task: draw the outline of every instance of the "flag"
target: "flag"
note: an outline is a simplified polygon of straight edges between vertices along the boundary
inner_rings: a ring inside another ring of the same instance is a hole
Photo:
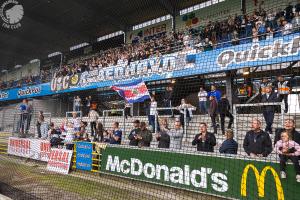
[[[117,91],[119,95],[125,99],[129,103],[133,103],[142,102],[150,98],[150,94],[149,93],[146,85],[142,79],[139,79],[127,84],[117,85],[110,87],[115,91]]]

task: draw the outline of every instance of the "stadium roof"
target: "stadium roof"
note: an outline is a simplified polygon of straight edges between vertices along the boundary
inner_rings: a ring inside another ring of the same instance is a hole
[[[50,53],[58,51],[66,51],[72,46],[84,42],[93,42],[100,36],[121,30],[125,30],[134,25],[149,20],[165,15],[174,13],[178,14],[180,10],[198,3],[204,2],[206,0],[100,0],[22,0],[18,0],[24,9],[24,16],[21,21],[21,27],[15,30],[0,27],[0,70],[5,68],[9,69],[18,64],[26,64],[31,60],[37,58],[45,58]],[[6,0],[0,0],[1,5]]]

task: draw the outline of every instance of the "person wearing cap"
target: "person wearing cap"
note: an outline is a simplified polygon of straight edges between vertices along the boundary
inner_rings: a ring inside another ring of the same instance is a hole
[[[135,120],[134,122],[133,120],[133,129],[131,130],[129,135],[128,136],[129,141],[130,139],[129,145],[132,146],[138,146],[138,138],[137,140],[138,134],[140,134],[141,129],[140,128],[140,122],[139,120]]]

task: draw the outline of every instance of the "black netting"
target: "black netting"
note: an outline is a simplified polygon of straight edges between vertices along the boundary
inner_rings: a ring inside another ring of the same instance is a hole
[[[299,64],[300,36],[299,32],[300,18],[300,1],[257,0],[249,1],[227,0],[195,1],[196,3],[162,0],[150,2],[135,2],[125,7],[140,8],[140,15],[154,16],[149,9],[158,4],[173,14],[142,23],[108,35],[99,37],[96,42],[73,47],[67,52],[56,52],[37,64],[33,62],[11,70],[2,71],[0,86],[0,199],[5,196],[12,199],[261,199],[299,200],[300,174],[299,158],[300,152],[299,118],[300,114],[300,81]],[[111,13],[107,10],[103,13],[113,26],[124,23],[128,18],[118,22],[121,15],[117,15],[119,6]],[[91,9],[98,4],[89,0],[87,8]],[[13,7],[6,10],[18,9]]]

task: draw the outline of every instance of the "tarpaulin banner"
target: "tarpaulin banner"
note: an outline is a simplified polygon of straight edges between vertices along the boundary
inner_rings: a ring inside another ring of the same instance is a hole
[[[62,149],[52,148],[51,151],[48,162],[47,166],[47,170],[63,174],[68,174],[72,157],[73,151],[71,150]]]
[[[10,137],[9,136],[7,153],[11,155],[14,155],[33,159],[47,162],[49,158],[50,151],[51,149],[50,142],[46,140],[35,139],[21,138],[14,137]]]

